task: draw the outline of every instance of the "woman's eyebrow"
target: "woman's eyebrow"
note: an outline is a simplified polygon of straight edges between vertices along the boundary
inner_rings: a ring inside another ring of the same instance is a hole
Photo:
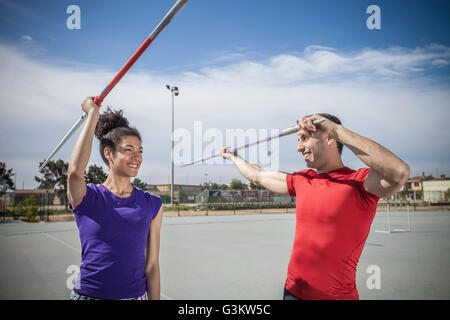
[[[135,148],[135,146],[128,144],[123,146],[124,147],[130,147]],[[141,146],[137,147],[140,149],[143,149],[143,147]]]

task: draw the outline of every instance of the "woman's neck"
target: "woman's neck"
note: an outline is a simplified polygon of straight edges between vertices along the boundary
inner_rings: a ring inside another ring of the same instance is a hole
[[[133,188],[130,182],[130,177],[118,176],[111,173],[110,173],[107,178],[103,184],[106,188],[116,195],[120,197],[125,197],[131,195]]]

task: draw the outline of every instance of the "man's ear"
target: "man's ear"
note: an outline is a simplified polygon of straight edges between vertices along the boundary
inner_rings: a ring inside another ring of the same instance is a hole
[[[327,146],[331,146],[334,142],[335,146],[337,143],[336,139],[332,138],[328,138],[327,144],[329,145]]]

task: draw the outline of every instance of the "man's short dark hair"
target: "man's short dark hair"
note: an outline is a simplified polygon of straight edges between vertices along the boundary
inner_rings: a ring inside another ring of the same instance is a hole
[[[317,115],[319,115],[335,123],[340,125],[342,124],[340,120],[340,119],[333,115],[326,113],[320,113]],[[337,141],[337,147],[339,154],[342,154],[343,146],[343,144]],[[308,117],[312,115],[309,115],[305,117]]]

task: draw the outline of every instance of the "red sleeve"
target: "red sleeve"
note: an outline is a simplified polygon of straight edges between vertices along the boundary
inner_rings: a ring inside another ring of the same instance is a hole
[[[362,198],[366,203],[368,205],[376,205],[379,199],[380,198],[376,196],[371,193],[367,192],[364,186],[364,182],[367,177],[367,175],[373,170],[370,168],[361,168],[356,171],[356,173],[354,179],[355,182],[360,191]]]
[[[286,180],[289,193],[291,197],[296,197],[296,195],[293,181],[294,179],[294,175],[292,174],[287,174],[286,176]]]

